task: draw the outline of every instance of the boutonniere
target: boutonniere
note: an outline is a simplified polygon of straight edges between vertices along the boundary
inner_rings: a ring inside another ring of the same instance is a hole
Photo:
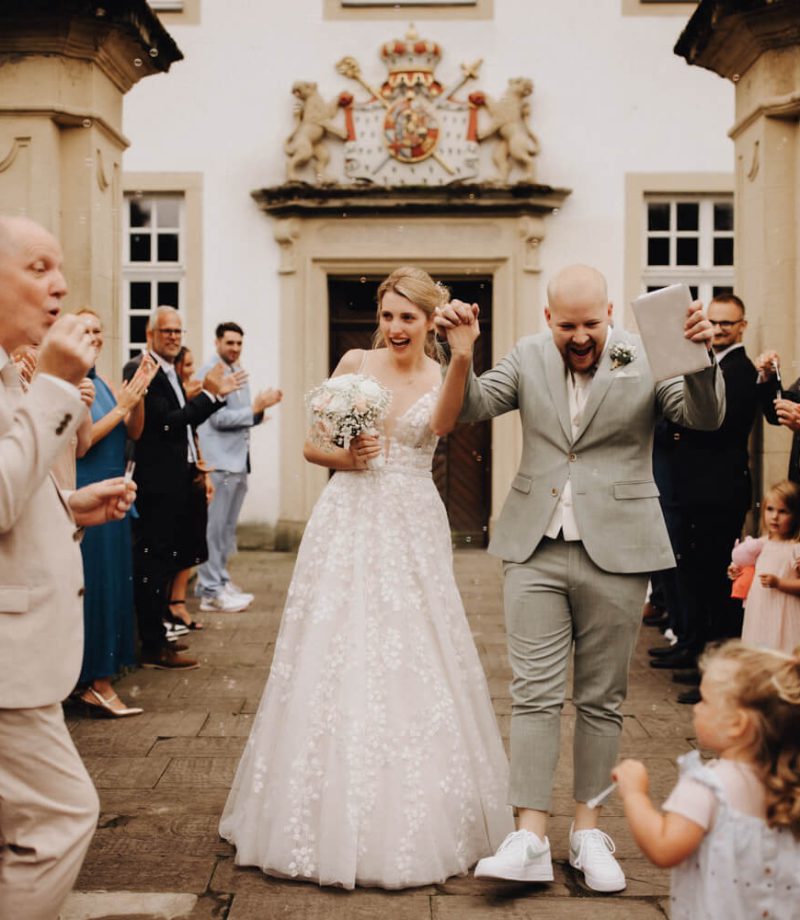
[[[617,343],[611,347],[609,354],[611,361],[611,369],[613,370],[627,365],[636,359],[636,347],[632,345],[624,343]]]

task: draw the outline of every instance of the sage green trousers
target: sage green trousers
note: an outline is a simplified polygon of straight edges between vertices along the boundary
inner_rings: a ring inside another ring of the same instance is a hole
[[[552,787],[559,756],[562,709],[566,696],[570,655],[573,651],[573,684],[572,699],[576,712],[573,749],[573,793],[576,801],[585,802],[610,784],[610,773],[617,760],[622,721],[620,707],[626,696],[629,666],[639,629],[648,580],[648,574],[619,574],[602,571],[592,562],[580,541],[543,538],[533,555],[523,563],[505,563],[504,600],[509,659],[512,670],[511,763],[508,802],[514,806],[549,811]]]

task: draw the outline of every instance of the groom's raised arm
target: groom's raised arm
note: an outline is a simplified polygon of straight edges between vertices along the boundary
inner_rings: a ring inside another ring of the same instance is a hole
[[[710,367],[695,373],[668,379],[656,385],[656,396],[660,411],[668,419],[684,427],[702,430],[717,430],[724,420],[726,403],[724,377],[715,359]]]
[[[479,377],[471,370],[466,382],[463,408],[459,416],[459,422],[470,422],[481,421],[496,417],[519,408],[519,377],[520,365],[519,344],[514,349],[493,368],[487,371]]]

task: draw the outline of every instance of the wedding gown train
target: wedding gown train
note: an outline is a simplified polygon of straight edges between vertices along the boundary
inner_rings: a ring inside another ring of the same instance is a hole
[[[447,517],[430,474],[436,439],[428,425],[437,391],[425,394],[395,423],[385,467],[375,471],[335,473],[321,496],[305,529],[278,636],[271,672],[221,820],[220,834],[236,846],[236,863],[259,866],[265,873],[351,888],[356,885],[396,888],[427,884],[465,873],[476,860],[493,851],[514,826],[505,800],[508,768],[484,676],[454,579]]]

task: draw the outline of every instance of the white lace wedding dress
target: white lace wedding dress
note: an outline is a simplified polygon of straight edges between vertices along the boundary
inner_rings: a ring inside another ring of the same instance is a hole
[[[266,873],[351,888],[355,885],[401,888],[437,882],[466,871],[477,859],[494,851],[512,827],[511,810],[505,803],[508,770],[485,679],[454,579],[448,520],[430,474],[436,439],[428,425],[438,388],[427,393],[396,420],[385,467],[375,471],[334,473],[307,524],[289,591],[267,685],[221,819],[220,834],[236,846],[236,863],[258,866]]]

